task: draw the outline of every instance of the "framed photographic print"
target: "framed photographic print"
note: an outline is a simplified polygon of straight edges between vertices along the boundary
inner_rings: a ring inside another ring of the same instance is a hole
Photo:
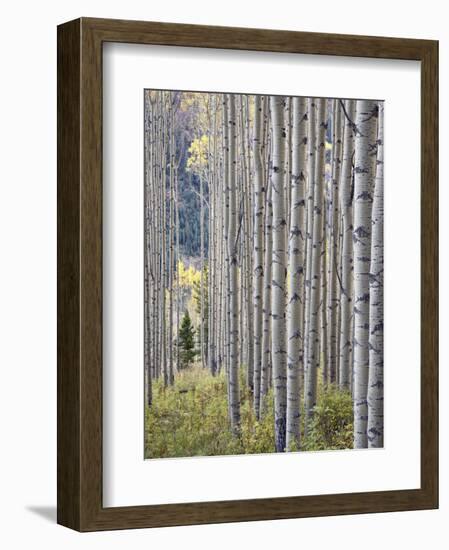
[[[436,508],[438,504],[438,216],[438,42],[432,41],[81,18],[58,27],[58,523],[82,531],[273,519]]]

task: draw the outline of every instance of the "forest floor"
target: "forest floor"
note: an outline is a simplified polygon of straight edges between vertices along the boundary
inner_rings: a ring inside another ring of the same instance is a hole
[[[145,411],[145,458],[156,458],[269,453],[274,452],[274,412],[272,391],[268,394],[265,408],[266,412],[261,420],[257,421],[253,412],[251,396],[243,382],[244,373],[242,368],[241,401],[241,428],[239,436],[233,436],[229,426],[227,398],[226,378],[223,372],[213,377],[208,370],[195,365],[176,374],[173,387],[164,388],[162,380],[153,381],[153,405]],[[352,448],[353,433],[352,403],[350,393],[337,390],[333,385],[326,388],[319,382],[317,405],[307,436],[302,433],[301,450],[309,451]],[[304,428],[302,419],[302,432]]]

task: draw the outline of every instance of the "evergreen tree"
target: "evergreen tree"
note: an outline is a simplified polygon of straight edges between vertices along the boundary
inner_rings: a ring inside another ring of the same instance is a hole
[[[187,310],[186,311],[182,320],[179,332],[178,344],[179,346],[180,368],[182,369],[188,367],[193,361],[197,353],[195,349],[194,340],[195,329],[193,327],[191,319]]]

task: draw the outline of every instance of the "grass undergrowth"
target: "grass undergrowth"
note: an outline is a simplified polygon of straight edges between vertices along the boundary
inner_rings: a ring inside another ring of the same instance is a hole
[[[241,428],[238,437],[232,434],[229,426],[226,381],[224,372],[214,377],[206,370],[198,366],[194,366],[177,373],[173,387],[164,388],[162,380],[153,381],[153,406],[145,410],[145,458],[254,454],[274,452],[274,420],[273,395],[271,389],[266,399],[263,416],[258,422],[253,411],[250,393],[243,384],[244,373],[242,368],[241,401]],[[314,417],[310,424],[307,436],[304,435],[304,416],[302,416],[302,427],[301,450],[309,451],[352,448],[353,427],[352,422],[352,404],[350,394],[339,390],[333,386],[325,388],[319,383],[317,404]]]

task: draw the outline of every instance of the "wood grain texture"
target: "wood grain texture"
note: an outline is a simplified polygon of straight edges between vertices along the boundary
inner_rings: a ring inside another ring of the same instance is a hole
[[[79,452],[81,438],[80,425],[80,293],[80,254],[79,250],[80,208],[80,95],[80,21],[74,21],[58,28],[58,43],[57,130],[58,134],[57,195],[57,255],[58,277],[57,300],[57,385],[58,397],[57,420],[57,475],[58,479],[57,494],[58,501],[57,516],[58,522],[76,529],[80,527],[80,509],[81,503],[79,491],[81,458]]]
[[[438,113],[438,42],[433,42],[426,51],[421,63],[421,488],[432,495],[437,507],[438,499],[438,302]]]
[[[311,33],[82,18],[62,25],[58,29],[58,523],[81,531],[181,525],[425,509],[436,508],[438,504],[438,211],[438,43],[434,41]],[[421,269],[421,488],[410,490],[149,506],[104,508],[102,504],[102,45],[104,41],[227,49],[416,60],[421,61],[422,120]]]

